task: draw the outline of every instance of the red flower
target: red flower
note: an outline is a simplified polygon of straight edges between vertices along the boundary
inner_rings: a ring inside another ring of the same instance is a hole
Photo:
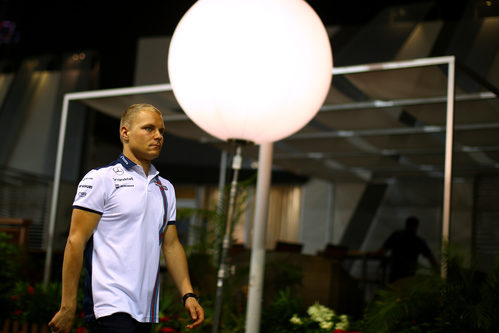
[[[16,300],[19,299],[19,295],[12,295],[11,298],[12,300]]]
[[[14,316],[15,315],[19,315],[22,314],[22,310],[18,309],[20,310],[17,310],[13,311]]]
[[[35,291],[34,287],[30,285],[28,288],[28,292],[30,295],[34,295]]]
[[[167,316],[162,316],[164,317],[160,317],[159,320],[161,322],[171,321],[169,320],[171,319]]]
[[[85,317],[85,313],[82,311],[79,315],[80,318],[84,318]]]
[[[162,333],[167,333],[176,332],[175,329],[174,329],[170,327],[162,327],[164,328],[160,328],[159,331]]]
[[[80,327],[76,328],[76,333],[85,333],[86,331],[84,327]]]

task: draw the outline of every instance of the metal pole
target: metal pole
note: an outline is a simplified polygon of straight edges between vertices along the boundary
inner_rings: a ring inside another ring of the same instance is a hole
[[[223,285],[228,272],[228,253],[230,248],[232,225],[232,221],[235,208],[235,201],[238,177],[242,162],[242,157],[241,153],[242,147],[241,143],[236,142],[236,153],[233,159],[232,167],[233,171],[233,179],[231,183],[229,198],[229,202],[224,238],[223,237],[222,252],[217,278],[217,289],[212,332],[214,333],[218,332],[220,321],[222,307]]]
[[[265,261],[265,245],[267,221],[269,192],[271,179],[271,173],[273,149],[273,143],[265,143],[260,145],[259,152],[258,175],[257,181],[254,226],[251,255],[249,282],[249,289],[247,305],[246,328],[246,333],[255,333],[259,332],[264,277]]]
[[[447,96],[446,125],[445,157],[444,180],[443,212],[442,217],[442,244],[441,267],[441,275],[444,279],[447,277],[447,262],[446,254],[449,237],[450,223],[451,207],[452,185],[452,167],[454,120],[454,109],[455,87],[455,58],[452,56],[448,63]]]
[[[227,167],[227,151],[223,150],[221,154],[220,163],[219,180],[218,187],[219,191],[218,195],[217,220],[216,231],[217,243],[218,245],[219,238],[222,233],[222,227],[221,223],[224,211],[224,204],[225,196],[224,189],[226,181]],[[219,254],[218,247],[216,247],[214,256],[213,261],[214,265],[218,265],[219,261]]]
[[[69,100],[68,96],[64,95],[62,111],[60,124],[55,168],[50,210],[49,219],[48,236],[47,241],[46,256],[44,270],[44,277],[43,282],[46,287],[50,280],[53,251],[53,247],[55,223],[57,212],[57,206],[60,182],[62,165],[64,145],[66,130],[67,119]]]
[[[336,67],[332,69],[332,75],[348,74],[361,73],[374,71],[378,71],[399,69],[408,68],[423,67],[435,65],[446,64],[444,63],[454,62],[454,56],[443,56],[439,57],[421,58],[415,59],[390,62],[374,63],[359,65]]]

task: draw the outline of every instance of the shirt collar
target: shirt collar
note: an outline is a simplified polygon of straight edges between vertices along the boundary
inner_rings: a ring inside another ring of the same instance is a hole
[[[132,161],[128,158],[122,153],[121,153],[117,161],[124,167],[127,169],[127,170],[132,168],[137,165],[137,164]],[[151,179],[159,175],[159,171],[157,170],[153,164],[151,164],[149,172],[149,178]]]
[[[117,161],[121,164],[127,169],[129,169],[136,165],[135,163],[128,158],[127,158],[122,152]]]
[[[159,171],[155,168],[153,164],[151,164],[149,171],[149,177],[147,178],[154,178],[158,176],[159,175]]]

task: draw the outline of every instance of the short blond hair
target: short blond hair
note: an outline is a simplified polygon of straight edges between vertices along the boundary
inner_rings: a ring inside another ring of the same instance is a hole
[[[132,104],[126,109],[121,118],[120,123],[119,131],[120,137],[120,139],[123,143],[123,139],[121,136],[121,128],[124,126],[130,128],[137,113],[143,110],[156,112],[158,114],[162,117],[163,117],[161,111],[154,106],[150,104]]]

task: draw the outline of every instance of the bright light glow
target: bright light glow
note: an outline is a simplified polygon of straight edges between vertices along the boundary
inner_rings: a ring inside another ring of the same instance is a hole
[[[322,105],[330,87],[332,76],[332,52],[327,33],[319,17],[304,0],[198,0],[187,12],[177,26],[171,40],[168,62],[169,75],[174,94],[184,111],[197,125],[210,134],[223,140],[232,139],[248,140],[257,143],[277,141],[298,131],[312,119]]]

